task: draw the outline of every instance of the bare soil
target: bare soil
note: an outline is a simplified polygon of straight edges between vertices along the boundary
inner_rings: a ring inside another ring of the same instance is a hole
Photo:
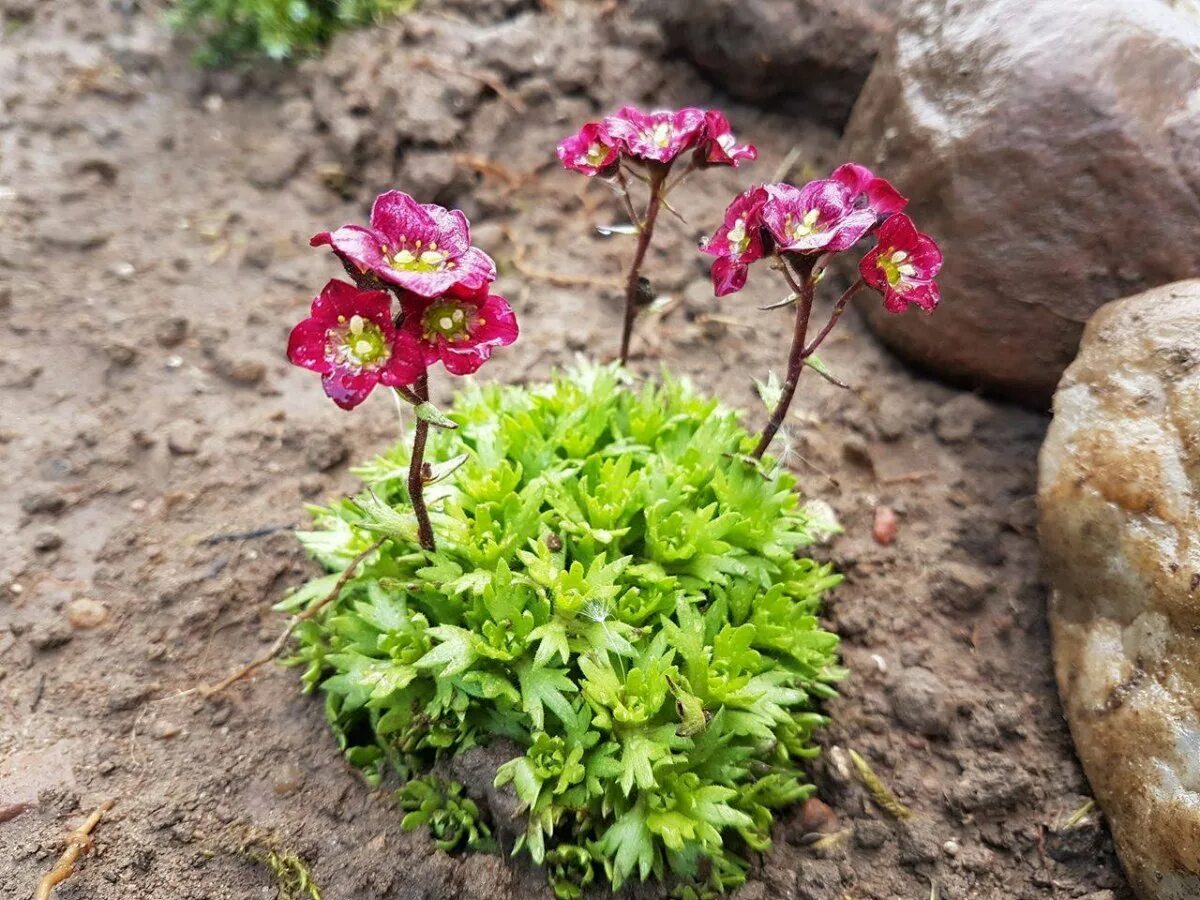
[[[383,29],[343,37],[323,59],[296,68],[200,73],[163,27],[159,8],[132,0],[0,0],[0,774],[0,839],[0,898],[26,898],[61,850],[63,836],[106,798],[117,802],[94,833],[95,849],[57,894],[60,900],[270,898],[278,891],[269,873],[230,851],[250,829],[266,832],[307,861],[327,900],[547,897],[538,873],[496,856],[448,856],[401,828],[388,791],[372,792],[341,758],[327,732],[319,700],[300,695],[295,673],[272,667],[210,702],[179,692],[218,678],[264,649],[283,624],[270,604],[315,571],[285,528],[304,523],[303,505],[354,489],[348,465],[394,440],[395,416],[385,397],[345,415],[322,397],[313,376],[285,364],[286,333],[336,266],[306,242],[315,231],[362,218],[375,191],[394,186],[464,208],[501,267],[500,287],[520,313],[524,335],[483,374],[511,381],[537,380],[579,352],[602,357],[616,350],[619,292],[604,284],[545,280],[546,272],[618,279],[628,239],[599,237],[592,226],[619,218],[604,189],[557,169],[552,147],[582,119],[620,103],[720,105],[763,154],[754,168],[697,176],[677,199],[686,223],[667,217],[648,270],[673,305],[638,330],[636,369],[650,375],[662,362],[762,420],[750,378],[783,365],[788,313],[755,310],[778,297],[768,270],[755,271],[745,295],[712,300],[704,258],[690,249],[745,183],[767,179],[795,147],[794,179],[824,172],[835,160],[837,135],[820,126],[726,102],[682,62],[661,60],[661,38],[610,3],[441,2]],[[833,505],[847,531],[824,549],[848,577],[827,609],[851,670],[821,743],[859,751],[916,815],[896,822],[827,753],[812,769],[833,821],[813,807],[786,816],[741,898],[1128,898],[1104,828],[1094,814],[1063,827],[1088,796],[1054,692],[1034,529],[1035,456],[1046,418],[948,389],[903,368],[851,317],[824,355],[851,391],[808,377],[790,425],[806,492]],[[878,506],[898,514],[896,541],[884,546],[871,536]],[[818,824],[837,835],[815,848],[806,833]]]

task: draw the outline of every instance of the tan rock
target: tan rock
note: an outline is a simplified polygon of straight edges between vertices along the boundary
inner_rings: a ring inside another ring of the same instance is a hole
[[[1122,0],[904,0],[896,5],[897,30],[885,44],[854,109],[840,155],[876,168],[913,200],[908,210],[921,228],[937,238],[945,254],[942,307],[932,316],[885,314],[876,297],[864,297],[862,307],[882,339],[906,358],[945,376],[1044,407],[1076,349],[1085,322],[1103,303],[1200,272],[1200,242],[1194,240],[1200,200],[1200,21],[1179,3]]]
[[[1079,356],[1066,372],[1054,400],[1055,417],[1040,456],[1040,530],[1047,573],[1052,583],[1051,620],[1056,671],[1066,716],[1096,799],[1108,817],[1120,858],[1136,891],[1143,900],[1193,900],[1200,895],[1200,279],[1157,288],[1103,307],[1088,324]]]
[[[101,603],[90,598],[80,597],[68,603],[66,609],[66,613],[68,620],[73,627],[81,629],[90,629],[95,628],[107,621],[109,614],[107,607]]]

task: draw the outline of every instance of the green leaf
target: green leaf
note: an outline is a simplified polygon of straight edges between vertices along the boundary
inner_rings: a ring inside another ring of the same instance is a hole
[[[597,849],[606,856],[611,858],[611,878],[614,890],[619,890],[623,883],[636,869],[641,879],[645,880],[651,872],[655,858],[653,837],[647,824],[644,806],[639,803],[619,817],[605,832],[597,844]]]
[[[414,412],[417,418],[438,428],[452,430],[458,427],[456,423],[440,411],[435,405],[428,401],[424,401],[414,406]]]
[[[440,643],[421,658],[416,664],[417,668],[425,668],[436,669],[441,677],[446,678],[457,674],[467,669],[477,657],[475,647],[478,640],[471,632],[460,627],[445,625],[430,628],[427,633],[432,637],[437,639]]]
[[[548,707],[568,728],[575,723],[575,713],[565,694],[577,692],[579,688],[567,675],[566,670],[535,666],[525,662],[517,668],[522,698],[522,707],[532,721],[535,729],[542,730],[544,726],[544,707]]]

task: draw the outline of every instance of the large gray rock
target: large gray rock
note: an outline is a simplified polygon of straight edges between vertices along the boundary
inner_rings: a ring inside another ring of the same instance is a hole
[[[890,25],[889,0],[638,0],[634,11],[659,22],[671,48],[684,52],[708,77],[735,97],[762,105],[790,102],[795,111],[842,125],[868,75],[882,39]]]
[[[1096,799],[1109,819],[1118,852],[1131,882],[1143,900],[1194,900],[1200,896],[1200,279],[1169,285],[1103,307],[1088,324],[1078,359],[1068,369],[1054,400],[1055,415],[1040,457],[1040,529],[1047,573],[1052,583],[1051,618],[1056,672],[1067,719]]]
[[[1200,242],[1195,239],[1200,203],[1200,18],[1158,0],[903,0],[897,15],[898,30],[883,49],[846,128],[843,156],[877,168],[913,200],[910,211],[920,226],[938,239],[945,253],[942,306],[932,317],[887,315],[877,301],[863,306],[880,337],[905,357],[938,373],[1042,406],[1077,348],[1084,322],[1105,302],[1200,272]]]

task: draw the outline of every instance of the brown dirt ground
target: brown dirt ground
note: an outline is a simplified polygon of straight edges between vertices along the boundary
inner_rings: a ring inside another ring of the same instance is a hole
[[[794,178],[824,170],[835,161],[836,135],[815,125],[726,103],[681,62],[661,61],[656,33],[592,3],[563,2],[557,13],[517,0],[437,4],[390,27],[341,39],[324,59],[290,70],[200,74],[163,29],[157,8],[134,0],[0,0],[0,670],[0,790],[44,788],[40,803],[0,826],[0,898],[26,898],[82,815],[108,797],[118,802],[95,833],[96,848],[58,898],[273,898],[271,877],[227,851],[248,828],[266,830],[307,860],[327,899],[545,897],[538,875],[494,856],[449,857],[402,830],[386,793],[372,793],[336,753],[317,701],[299,694],[295,674],[272,668],[210,703],[178,693],[260,653],[282,624],[269,605],[314,571],[286,531],[255,539],[221,536],[303,522],[302,503],[354,489],[347,466],[393,439],[394,412],[383,398],[348,416],[322,398],[314,379],[283,361],[286,332],[336,265],[305,243],[311,232],[363,217],[374,190],[396,186],[467,209],[524,324],[524,338],[485,372],[508,381],[539,379],[578,352],[610,354],[618,331],[613,289],[557,286],[529,274],[532,268],[616,278],[627,244],[597,237],[590,226],[618,215],[602,188],[557,170],[551,149],[578,122],[619,102],[722,104],[741,133],[763,149],[754,169],[698,176],[677,200],[689,224],[667,220],[648,270],[677,305],[639,331],[637,369],[651,373],[662,361],[762,420],[749,379],[783,363],[787,313],[754,310],[776,296],[767,271],[754,271],[747,294],[713,301],[693,240],[716,223],[726,199],[752,179],[765,180],[795,146]],[[833,504],[847,530],[826,552],[848,576],[828,607],[851,671],[821,743],[861,751],[917,815],[904,825],[883,814],[826,754],[812,772],[843,833],[828,850],[813,849],[798,812],[786,818],[742,898],[1127,898],[1102,823],[1061,826],[1087,797],[1054,691],[1033,524],[1034,457],[1047,420],[954,391],[904,370],[851,319],[825,354],[852,392],[808,377],[791,423],[806,491]],[[881,547],[870,536],[877,505],[899,513],[897,540]],[[447,64],[494,75],[513,92],[501,99],[479,79],[439,69]],[[108,617],[97,627],[78,627],[99,602]]]

